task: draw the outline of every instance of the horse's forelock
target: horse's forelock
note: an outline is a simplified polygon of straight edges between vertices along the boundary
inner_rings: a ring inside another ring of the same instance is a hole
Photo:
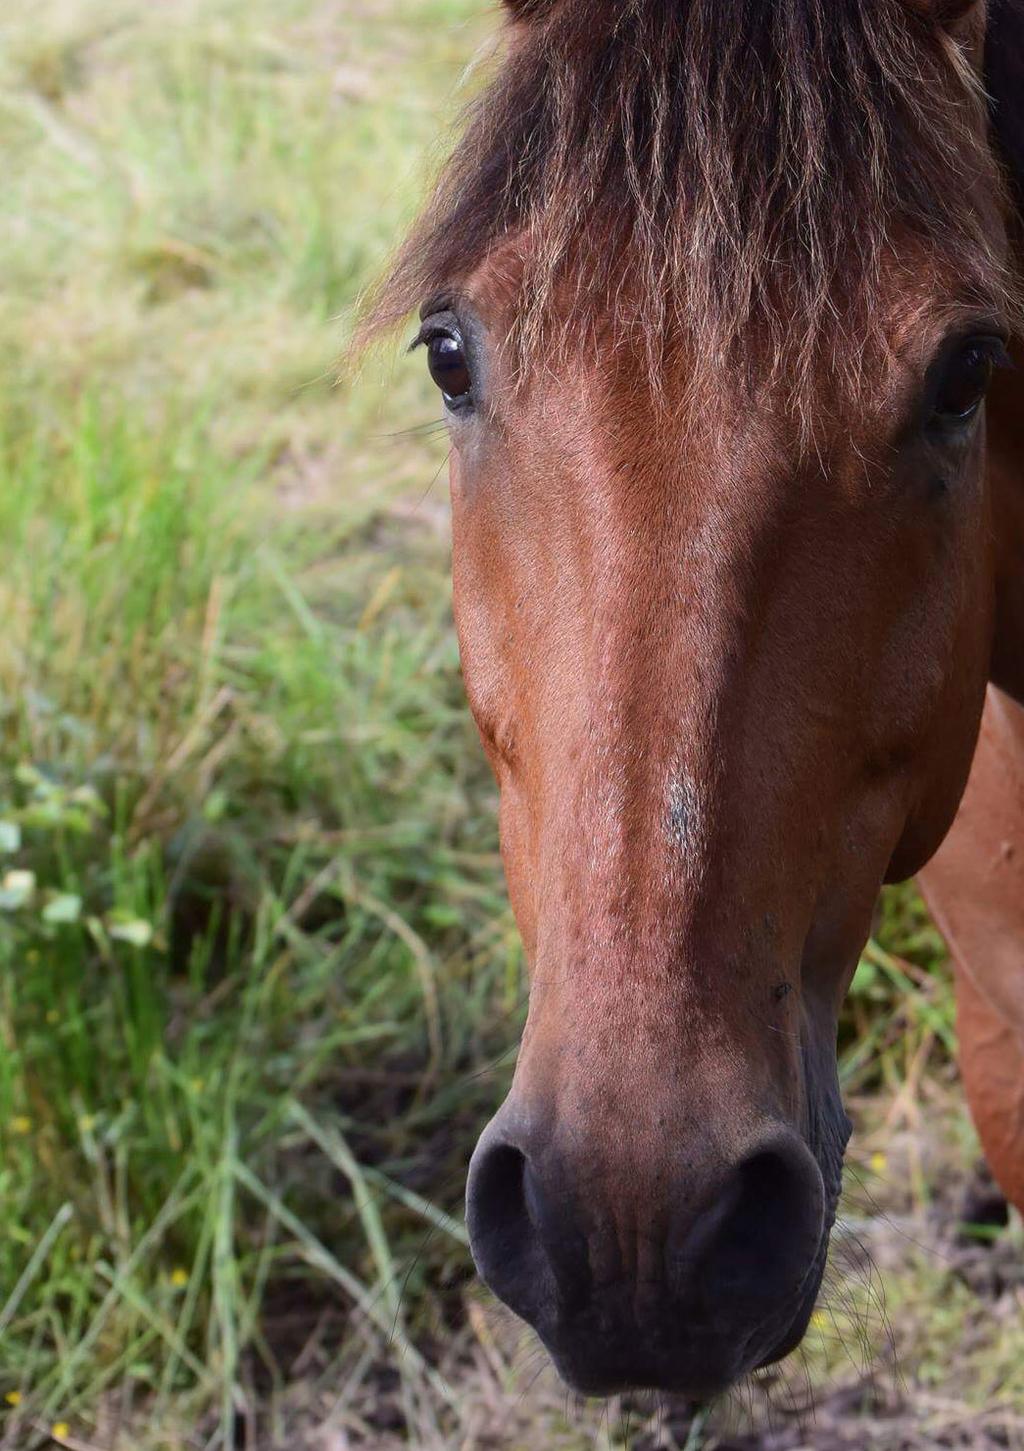
[[[515,338],[525,354],[541,339],[568,347],[610,321],[639,330],[655,367],[667,341],[680,332],[711,363],[724,361],[752,336],[760,339],[757,369],[800,381],[824,355],[854,367],[875,322],[885,256],[907,231],[948,259],[950,271],[996,305],[1010,305],[1010,283],[991,244],[991,223],[967,197],[981,186],[997,197],[1002,183],[977,109],[985,103],[960,53],[937,19],[897,0],[518,0],[517,38],[494,80],[470,109],[467,126],[431,203],[402,251],[375,307],[375,322],[397,319],[431,293],[458,286],[504,236],[522,233],[525,265]]]

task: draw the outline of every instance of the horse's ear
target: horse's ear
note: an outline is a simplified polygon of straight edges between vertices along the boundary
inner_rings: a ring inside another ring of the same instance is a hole
[[[1012,179],[1019,208],[1024,212],[1024,0],[988,0],[988,20],[984,56],[984,83],[989,96],[994,138]]]

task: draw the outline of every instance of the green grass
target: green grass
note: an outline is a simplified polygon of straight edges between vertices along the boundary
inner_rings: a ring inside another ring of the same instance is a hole
[[[383,1181],[362,1178],[340,1135],[383,1173],[415,1160],[436,1125],[484,1113],[497,1087],[452,1093],[467,1064],[500,1052],[521,996],[518,953],[501,893],[485,775],[461,705],[441,540],[417,519],[392,518],[389,502],[436,471],[440,455],[375,438],[379,397],[404,421],[430,418],[420,380],[345,390],[332,384],[349,308],[406,215],[417,162],[457,63],[462,6],[424,7],[415,32],[338,6],[171,6],[144,20],[123,9],[47,6],[31,23],[7,24],[1,128],[12,171],[3,264],[0,457],[2,782],[5,911],[0,923],[2,1201],[0,1390],[8,1397],[6,1445],[44,1444],[53,1422],[103,1440],[112,1396],[128,1437],[138,1409],[156,1446],[200,1423],[223,1446],[278,1371],[259,1309],[269,1283],[332,1305],[331,1354],[346,1357],[345,1311],[360,1298],[383,1347],[398,1345],[393,1256],[437,1213],[407,1194],[384,1233],[376,1214]],[[420,1080],[394,1119],[363,1120],[367,1087],[399,1058]],[[386,75],[410,56],[417,62],[398,102]],[[449,1202],[456,1203],[459,1145],[452,1144]],[[460,1232],[441,1228],[462,1260]]]
[[[141,1450],[313,1444],[322,1427],[342,1428],[354,1444],[475,1445],[485,1424],[508,1446],[621,1444],[624,1432],[518,1371],[507,1328],[471,1290],[459,1200],[472,1139],[507,1084],[525,994],[521,960],[499,873],[494,792],[463,705],[449,606],[441,441],[393,435],[437,412],[418,367],[372,364],[356,382],[345,368],[350,310],[413,210],[459,78],[492,24],[476,0],[180,0],[157,6],[48,0],[0,21],[0,139],[5,159],[5,225],[0,231],[0,1236],[0,1445],[24,1451],[57,1442]],[[868,1120],[916,1074],[948,1112],[952,1006],[939,948],[911,894],[889,896],[880,936],[858,978],[840,1043],[846,1083]],[[981,1344],[961,1393],[1014,1382],[1006,1327]],[[891,1276],[897,1301],[926,1305],[943,1277],[933,1263]],[[810,1353],[817,1382],[841,1374],[845,1351],[824,1338]],[[907,1170],[898,1193],[927,1201],[928,1178]],[[947,1343],[969,1312],[944,1308]],[[971,1154],[970,1134],[954,1111],[960,1153]]]

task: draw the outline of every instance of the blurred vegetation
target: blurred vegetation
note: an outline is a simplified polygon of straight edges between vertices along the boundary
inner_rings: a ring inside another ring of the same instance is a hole
[[[452,118],[455,84],[493,21],[475,0],[178,0],[160,5],[51,0],[0,18],[0,141],[5,159],[5,224],[0,233],[0,1257],[0,1446],[299,1447],[303,1426],[342,1425],[355,1444],[473,1445],[484,1415],[446,1350],[467,1325],[524,1425],[523,1390],[480,1317],[459,1216],[464,1168],[475,1133],[507,1084],[525,994],[520,953],[501,883],[493,789],[464,708],[448,602],[443,440],[408,427],[432,422],[437,409],[418,367],[344,372],[346,318],[422,194],[432,140]],[[927,1075],[943,1102],[951,1079],[952,1003],[940,945],[912,892],[889,894],[842,1026],[842,1067],[851,1095],[892,1094]],[[541,1432],[516,1430],[503,1444],[592,1445],[594,1423],[553,1399]],[[822,1333],[810,1364],[826,1380],[848,1352]],[[1011,1343],[986,1348],[1005,1387]],[[965,1164],[973,1149],[961,1114],[953,1131]]]

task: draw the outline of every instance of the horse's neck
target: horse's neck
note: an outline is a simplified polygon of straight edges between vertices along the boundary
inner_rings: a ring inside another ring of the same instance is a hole
[[[1024,704],[1024,339],[1013,348],[1017,370],[999,375],[989,407],[988,437],[997,555],[997,615],[991,679],[1019,702]]]

